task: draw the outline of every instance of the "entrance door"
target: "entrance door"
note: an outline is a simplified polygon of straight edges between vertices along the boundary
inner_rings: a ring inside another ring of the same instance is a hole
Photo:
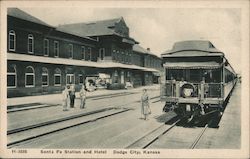
[[[121,71],[121,84],[124,84],[124,71]]]
[[[99,51],[99,60],[104,60],[105,53],[105,49],[103,48],[102,47]]]

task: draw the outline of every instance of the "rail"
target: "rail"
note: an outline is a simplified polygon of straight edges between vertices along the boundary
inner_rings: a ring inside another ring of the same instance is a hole
[[[221,83],[189,83],[193,86],[194,90],[192,96],[193,97],[200,97],[202,96],[204,98],[218,98],[223,96],[223,91],[224,85]],[[182,90],[181,88],[183,84],[181,82],[177,81],[176,82],[166,81],[166,83],[161,84],[161,96],[164,97],[182,97]]]

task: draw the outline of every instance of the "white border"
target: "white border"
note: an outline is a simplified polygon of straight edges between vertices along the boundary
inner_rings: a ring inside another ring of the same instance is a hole
[[[241,127],[242,127],[241,136],[241,149],[205,149],[185,150],[167,149],[169,150],[157,149],[162,152],[160,156],[150,155],[141,155],[137,157],[142,158],[205,158],[249,158],[249,1],[245,0],[234,0],[228,1],[220,0],[216,1],[210,0],[184,1],[165,1],[161,0],[157,1],[128,1],[104,1],[62,1],[39,1],[0,1],[1,5],[1,20],[3,25],[0,26],[2,33],[7,33],[6,19],[6,7],[11,7],[68,7],[66,6],[89,8],[93,7],[98,8],[123,8],[127,7],[140,8],[212,8],[241,8],[242,24],[241,26],[242,34],[242,55],[241,59],[242,65],[242,87],[242,96],[241,100],[242,104]],[[1,157],[5,158],[8,157],[19,158],[50,157],[56,158],[67,157],[76,158],[81,157],[92,158],[137,158],[134,156],[125,155],[120,155],[112,156],[112,150],[108,149],[108,153],[106,156],[94,155],[77,155],[61,156],[53,154],[43,154],[41,157],[40,149],[31,149],[28,154],[11,154],[11,150],[6,148],[7,139],[6,138],[6,126],[7,112],[6,106],[7,98],[6,85],[1,83],[6,83],[6,77],[0,78],[1,86],[1,105],[0,109],[1,117],[1,147],[0,151]],[[0,54],[1,64],[1,75],[6,75],[7,57],[6,51],[7,43],[6,44],[7,34],[1,34],[1,47],[0,47],[2,54]]]

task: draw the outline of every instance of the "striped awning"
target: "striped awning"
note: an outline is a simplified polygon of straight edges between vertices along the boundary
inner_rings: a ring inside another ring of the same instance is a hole
[[[174,69],[214,69],[222,67],[220,66],[222,65],[214,61],[210,61],[208,62],[166,62],[164,65],[164,67]]]

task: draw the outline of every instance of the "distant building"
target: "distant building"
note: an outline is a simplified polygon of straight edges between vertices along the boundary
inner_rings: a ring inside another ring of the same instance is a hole
[[[19,9],[15,8],[9,8],[7,18],[8,38],[7,55],[8,63],[7,77],[8,97],[23,96],[29,95],[53,93],[60,92],[65,85],[72,83],[76,85],[77,91],[88,77],[101,75],[103,77],[109,79],[108,81],[112,87],[116,87],[123,88],[126,82],[132,83],[135,87],[154,83],[154,78],[158,78],[158,73],[161,68],[161,59],[149,51],[142,48],[138,45],[138,42],[129,36],[129,30],[123,18],[86,23],[69,24],[56,27],[49,25]]]

